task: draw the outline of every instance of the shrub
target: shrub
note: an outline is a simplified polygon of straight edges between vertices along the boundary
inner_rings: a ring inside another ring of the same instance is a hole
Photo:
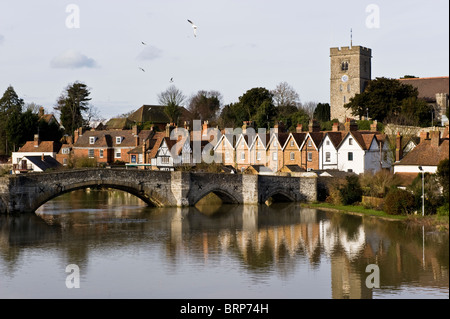
[[[342,200],[343,205],[350,205],[361,201],[362,197],[362,189],[360,185],[359,178],[357,175],[351,175],[346,177],[346,183],[342,186],[339,189]]]
[[[449,216],[449,203],[446,203],[442,206],[438,207],[437,211],[437,215],[440,216]]]
[[[384,209],[387,214],[394,215],[404,215],[412,213],[416,209],[414,195],[407,191],[402,189],[391,189],[388,193],[385,199],[384,205]]]

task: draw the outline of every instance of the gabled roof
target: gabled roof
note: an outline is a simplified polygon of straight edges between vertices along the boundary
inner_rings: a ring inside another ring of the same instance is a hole
[[[303,133],[290,133],[284,144],[282,148],[284,150],[287,145],[289,140],[292,139],[294,140],[298,148],[300,149],[300,147],[303,143],[305,139],[307,134],[306,132],[301,132]]]
[[[268,143],[269,145],[270,138],[270,134],[268,133],[263,134],[259,133],[257,133],[252,143],[249,148],[253,148],[256,145],[257,141],[261,141],[262,144],[264,149],[267,149]],[[264,138],[264,143],[262,138]]]
[[[339,144],[338,149],[346,139],[348,136],[352,136],[362,150],[366,150],[370,149],[370,147],[374,138],[376,138],[376,132],[366,131],[348,131],[344,136]]]
[[[137,110],[129,116],[128,115],[128,120],[138,123],[150,122],[159,124],[163,123],[167,123],[171,122],[164,110],[165,106],[159,105],[143,105]],[[190,120],[192,118],[192,114],[188,110],[181,106],[181,112],[180,121]]]
[[[426,139],[421,142],[413,149],[409,152],[398,162],[392,165],[415,165],[428,166],[437,166],[441,160],[449,158],[449,138],[439,139],[439,146],[432,146],[431,139]]]
[[[112,118],[106,122],[100,129],[103,130],[119,130],[130,129],[134,123],[127,118]]]
[[[42,153],[49,152],[55,152],[55,153],[59,151],[61,147],[61,144],[57,142],[51,141],[40,141],[37,147],[34,146],[35,141],[27,141],[24,146],[23,146],[16,152],[38,152]]]
[[[303,142],[300,146],[300,149],[302,149],[304,144],[305,144],[309,137],[311,139],[314,144],[314,147],[318,150],[322,142],[325,135],[325,133],[323,132],[307,132],[307,133]]]
[[[275,132],[271,134],[271,138],[267,144],[266,150],[269,147],[273,140],[274,139],[276,138],[278,141],[280,148],[283,148],[287,140],[290,135],[290,133],[275,133]]]
[[[398,80],[402,83],[411,85],[417,88],[419,93],[417,97],[422,98],[430,102],[436,101],[436,93],[444,93],[449,94],[449,76],[444,76],[442,77],[413,78],[400,79]]]
[[[104,130],[98,131],[92,130],[94,131],[87,131],[82,134],[74,144],[74,148],[81,147],[136,147],[136,138],[134,135],[132,130]],[[151,130],[141,130],[138,134],[140,144],[146,139],[150,137],[155,132]],[[90,137],[96,137],[94,144],[90,144]],[[122,137],[121,143],[116,143],[116,137]]]
[[[149,154],[149,158],[155,158],[160,146],[162,142],[165,137],[165,132],[156,132],[150,140],[149,143],[149,148],[147,151]]]
[[[330,131],[325,133],[324,138],[325,140],[325,137],[328,137],[335,148],[337,149],[339,145],[342,141],[344,138],[346,134],[346,132],[342,131]]]
[[[216,150],[220,143],[222,143],[223,140],[225,142],[223,143],[228,143],[230,147],[234,149],[236,144],[236,135],[232,134],[222,134],[217,143],[216,144],[213,149]]]

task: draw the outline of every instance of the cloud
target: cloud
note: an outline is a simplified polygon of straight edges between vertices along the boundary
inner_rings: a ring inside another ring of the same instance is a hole
[[[146,47],[141,51],[137,57],[137,59],[142,60],[153,60],[158,58],[161,57],[162,51],[159,49],[155,47],[150,45],[146,45]]]
[[[69,68],[73,69],[86,67],[87,68],[93,68],[97,66],[97,64],[95,60],[86,56],[75,50],[70,49],[53,58],[50,64],[52,68]]]

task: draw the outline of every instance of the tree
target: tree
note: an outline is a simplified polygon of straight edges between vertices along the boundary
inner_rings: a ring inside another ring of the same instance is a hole
[[[266,101],[273,105],[273,94],[268,90],[259,86],[258,88],[253,88],[247,91],[246,93],[239,97],[239,102],[240,106],[244,109],[248,118],[243,120],[253,120],[253,119],[261,105]]]
[[[378,121],[383,122],[387,116],[400,115],[402,102],[405,99],[413,97],[417,98],[419,90],[411,85],[402,83],[398,80],[381,77],[374,80],[369,81],[365,91],[350,98],[350,102],[343,106],[351,110],[353,115],[361,117],[366,115],[368,112],[369,117]]]
[[[234,128],[238,126],[242,125],[243,121],[248,120],[245,110],[241,107],[240,103],[231,103],[224,106],[220,114],[219,118],[218,123],[221,128]]]
[[[276,117],[277,112],[275,106],[269,101],[271,100],[265,100],[259,107],[254,117],[255,123],[256,121],[257,128],[266,128],[269,130],[272,125],[275,124],[271,121]]]
[[[193,114],[194,118],[203,121],[207,120],[211,122],[216,121],[218,111],[220,110],[222,97],[218,91],[207,91],[201,90],[195,95],[190,98],[188,109]]]
[[[305,110],[303,111],[307,113],[310,118],[314,118],[314,113],[316,108],[318,104],[318,102],[313,101],[309,101],[304,103],[298,108]]]
[[[314,119],[315,119],[321,122],[326,122],[330,121],[331,114],[330,111],[330,107],[329,103],[318,103],[314,111],[313,115]]]
[[[182,113],[181,105],[185,100],[186,98],[182,92],[182,91],[177,88],[172,84],[166,91],[161,92],[158,96],[158,100],[161,105],[165,106],[164,110],[169,119],[173,123],[178,124],[178,120]]]
[[[57,101],[56,105],[54,109],[60,112],[60,118],[61,122],[65,129],[69,134],[73,134],[74,130],[81,126],[85,125],[85,120],[83,119],[82,112],[86,112],[89,108],[89,102],[92,98],[89,98],[90,92],[85,83],[76,82],[72,84],[67,86],[65,90],[60,96]]]
[[[282,82],[277,85],[275,89],[271,91],[273,98],[274,103],[278,111],[278,116],[286,116],[293,113],[297,111],[297,107],[300,103],[299,94],[286,82]]]
[[[10,85],[6,90],[0,100],[0,138],[1,146],[0,150],[5,152],[4,153],[9,155],[10,149],[8,143],[8,139],[15,138],[9,130],[8,131],[8,126],[12,127],[12,123],[8,125],[8,121],[17,122],[18,117],[22,111],[24,104],[23,99],[19,98],[13,87]]]

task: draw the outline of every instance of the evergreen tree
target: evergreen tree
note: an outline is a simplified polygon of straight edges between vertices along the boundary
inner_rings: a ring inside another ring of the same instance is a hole
[[[55,108],[56,110],[60,111],[60,117],[61,123],[69,134],[73,134],[74,130],[84,125],[86,123],[83,119],[82,112],[86,112],[89,108],[89,102],[92,98],[89,98],[90,92],[86,85],[84,83],[76,82],[72,84],[67,86],[65,90],[58,99]]]
[[[8,127],[12,127],[14,122],[17,123],[18,116],[20,116],[24,103],[23,99],[19,98],[13,87],[10,85],[6,90],[0,100],[0,153],[9,154],[11,149],[11,143],[10,138],[15,139],[12,132],[9,132]],[[7,123],[11,122],[11,124]]]

